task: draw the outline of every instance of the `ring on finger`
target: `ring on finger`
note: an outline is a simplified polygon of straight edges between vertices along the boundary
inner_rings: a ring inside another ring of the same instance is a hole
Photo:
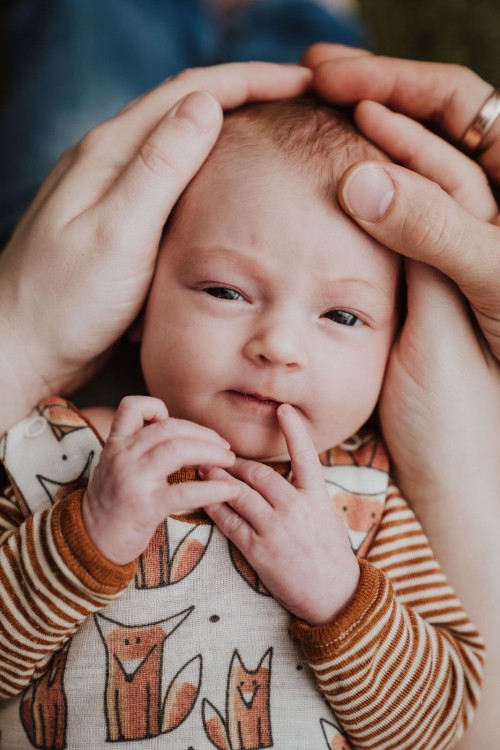
[[[480,147],[487,133],[491,128],[500,114],[500,90],[495,88],[482,106],[476,116],[463,135],[461,141],[461,145],[466,149],[470,151],[477,151]]]

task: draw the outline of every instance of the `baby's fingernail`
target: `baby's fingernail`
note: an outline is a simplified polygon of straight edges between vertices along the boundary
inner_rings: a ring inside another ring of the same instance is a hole
[[[342,193],[348,211],[356,217],[369,222],[376,222],[382,219],[386,213],[392,201],[394,194],[394,183],[384,168],[373,164],[366,164],[354,169],[348,177],[343,186]]]
[[[198,135],[206,134],[215,127],[220,117],[220,107],[216,99],[212,95],[207,92],[201,91],[195,91],[186,96],[180,103],[174,114],[176,118],[188,124],[195,130]]]
[[[197,470],[198,476],[202,479],[203,479],[211,472],[214,467],[210,465],[200,465]]]
[[[281,403],[278,409],[280,413],[284,416],[287,416],[292,414],[293,413],[293,409],[290,404],[285,403]]]

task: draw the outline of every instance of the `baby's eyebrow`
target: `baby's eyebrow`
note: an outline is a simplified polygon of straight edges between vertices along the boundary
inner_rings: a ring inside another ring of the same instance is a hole
[[[360,286],[374,290],[379,293],[382,292],[387,293],[387,288],[382,282],[378,282],[370,278],[356,277],[336,277],[338,278],[326,279],[324,282],[332,287],[341,288]]]
[[[207,246],[197,245],[195,246],[183,247],[179,249],[178,254],[181,262],[192,263],[194,257],[198,260],[222,260],[236,266],[241,269],[242,266],[251,269],[257,270],[264,267],[262,257],[259,258],[252,254],[251,250],[246,250],[242,248],[231,248],[220,245],[212,246]]]
[[[255,257],[250,249],[238,247],[231,248],[220,245],[208,246],[194,245],[187,247],[183,247],[179,249],[181,263],[192,266],[194,256],[200,260],[205,259],[209,262],[213,260],[220,260],[232,266],[238,270],[256,274],[266,270],[266,263],[261,254]],[[317,292],[326,295],[332,294],[336,296],[342,291],[354,292],[362,290],[366,290],[388,305],[394,306],[394,289],[389,282],[366,276],[338,276],[332,267],[332,276],[327,276],[323,272],[318,273],[317,284]],[[394,271],[394,281],[397,275]]]

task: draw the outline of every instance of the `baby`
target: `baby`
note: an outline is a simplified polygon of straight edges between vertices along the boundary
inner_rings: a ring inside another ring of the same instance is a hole
[[[0,709],[2,738],[7,748],[93,748],[120,741],[120,747],[175,748],[254,750],[261,748],[450,748],[470,721],[478,699],[484,646],[438,567],[419,524],[389,478],[389,462],[378,436],[362,428],[375,409],[399,319],[400,260],[357,228],[334,203],[337,179],[351,161],[379,155],[341,115],[311,99],[249,106],[228,116],[214,151],[181,198],[167,226],[142,324],[141,364],[149,396],[126,397],[113,416],[93,411],[93,420],[108,437],[104,448],[85,417],[63,399],[50,399],[4,436],[1,454],[6,474],[0,517],[3,544],[0,571],[1,628],[0,695],[8,699]]]

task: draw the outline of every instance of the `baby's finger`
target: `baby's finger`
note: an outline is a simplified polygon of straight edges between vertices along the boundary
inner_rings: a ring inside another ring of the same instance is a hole
[[[287,480],[271,467],[256,461],[237,458],[235,462],[228,471],[231,476],[239,480],[246,486],[256,491],[270,508],[276,508],[280,505],[280,501],[286,501],[289,497],[291,492],[295,492]]]
[[[232,511],[247,522],[258,534],[269,524],[272,514],[272,508],[263,496],[246,483],[234,476],[231,471],[227,471],[217,468],[213,468],[209,473],[204,475],[204,479],[224,481],[233,488],[233,497],[228,503]],[[273,474],[275,473],[271,468],[270,470]]]
[[[139,465],[146,471],[153,471],[166,476],[186,466],[195,466],[208,463],[215,466],[228,467],[234,462],[235,456],[233,452],[218,444],[188,437],[179,437],[173,440],[168,440],[156,446],[141,456]]]
[[[231,500],[234,494],[234,488],[226,482],[213,480],[204,482],[185,482],[169,486],[167,493],[169,514],[181,511],[196,509]]]
[[[137,436],[135,443],[138,452],[145,452],[150,450],[160,443],[170,440],[175,440],[182,437],[194,440],[204,441],[230,449],[230,444],[216,432],[209,428],[187,420],[173,418],[169,418],[147,426]]]
[[[254,530],[243,517],[236,512],[227,502],[210,504],[204,509],[207,514],[214,522],[223,534],[229,539],[243,552],[248,549],[251,543]]]
[[[288,404],[282,404],[278,407],[277,414],[279,423],[284,435],[291,461],[293,484],[297,489],[315,490],[324,485],[324,481],[316,449],[308,433],[294,408]]]
[[[396,161],[410,169],[436,182],[464,208],[477,217],[490,222],[497,214],[498,208],[485,174],[478,164],[446,141],[430,131],[416,121],[402,114],[393,112],[381,104],[371,101],[362,101],[356,108],[355,117],[358,127],[374,142]]]
[[[143,428],[145,422],[157,422],[168,418],[168,411],[163,401],[159,399],[147,396],[126,396],[120,403],[112,423],[109,438],[126,437],[132,435]]]

